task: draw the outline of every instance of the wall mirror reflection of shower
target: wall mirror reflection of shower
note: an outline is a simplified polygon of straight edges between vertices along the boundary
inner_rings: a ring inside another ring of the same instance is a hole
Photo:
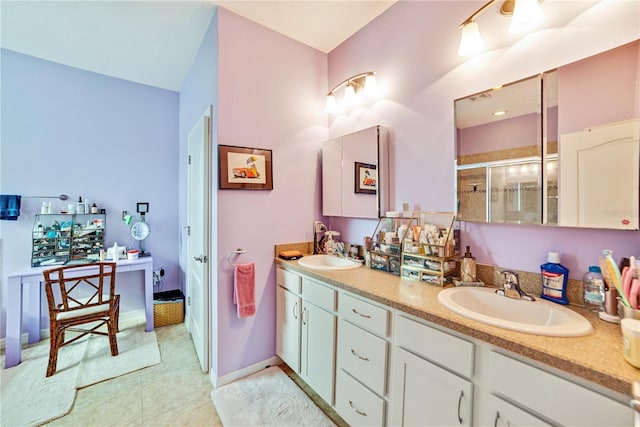
[[[518,224],[541,224],[555,226],[640,230],[640,117],[634,107],[640,100],[637,86],[640,81],[640,70],[637,66],[640,55],[640,40],[540,74],[455,100],[456,150],[458,220]]]

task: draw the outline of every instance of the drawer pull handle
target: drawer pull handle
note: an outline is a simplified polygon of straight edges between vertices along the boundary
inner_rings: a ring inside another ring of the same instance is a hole
[[[365,361],[369,361],[370,359],[366,357],[364,357],[358,354],[355,349],[351,349],[351,353],[356,357],[361,360]]]
[[[292,309],[294,319],[298,319],[297,312],[298,302],[296,301]]]
[[[367,414],[366,413],[361,411],[356,407],[355,406],[351,400],[349,400],[349,404],[352,409],[353,410],[358,414],[362,416],[367,416]]]
[[[355,314],[360,316],[361,317],[369,319],[371,318],[371,315],[363,314],[359,312],[356,309],[352,309],[352,312]]]
[[[494,422],[494,427],[497,427],[498,425],[498,423],[500,419],[500,415],[498,411],[496,411],[496,416]]]
[[[302,322],[305,326],[307,323],[305,319],[305,314],[307,311],[306,307],[304,307],[302,311],[301,320],[302,318]]]
[[[461,405],[464,394],[462,390],[458,401],[458,415],[457,413],[459,424],[463,424],[463,420],[460,414]]]

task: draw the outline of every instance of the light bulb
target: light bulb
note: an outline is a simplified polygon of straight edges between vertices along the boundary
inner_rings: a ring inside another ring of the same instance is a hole
[[[336,99],[333,93],[332,93],[326,96],[325,112],[331,114],[335,113],[337,110],[337,104]]]
[[[539,24],[544,18],[542,10],[537,0],[516,0],[514,11],[509,30],[512,35],[529,31]]]
[[[377,83],[376,78],[374,74],[368,74],[365,79],[364,89],[364,94],[369,97],[372,97],[377,95]]]
[[[345,105],[351,105],[354,103],[355,99],[355,91],[353,86],[352,86],[349,82],[345,88],[344,97],[344,101]]]
[[[470,21],[462,27],[461,39],[458,54],[461,56],[471,56],[479,53],[484,50],[484,43],[480,35],[478,26],[475,21]]]

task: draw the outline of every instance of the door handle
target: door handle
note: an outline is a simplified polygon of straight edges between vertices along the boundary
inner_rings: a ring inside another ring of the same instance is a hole
[[[207,257],[202,255],[196,257],[194,257],[194,260],[202,263],[206,263],[207,261]]]

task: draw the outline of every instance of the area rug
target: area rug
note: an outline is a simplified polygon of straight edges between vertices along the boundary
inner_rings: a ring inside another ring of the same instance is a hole
[[[220,419],[224,427],[245,426],[313,426],[318,427],[335,425],[289,377],[279,367],[270,367],[259,372],[213,390],[211,396]]]
[[[35,426],[63,416],[71,410],[78,389],[153,365],[158,364],[161,360],[155,332],[146,333],[143,326],[123,330],[117,334],[119,355],[115,357],[111,356],[107,337],[99,336],[92,336],[61,348],[58,357],[57,373],[50,377],[46,377],[50,341],[46,340],[22,350],[22,362],[14,367],[0,370],[1,395],[0,400],[0,418],[2,426]],[[0,363],[4,366],[4,354],[0,359]]]

